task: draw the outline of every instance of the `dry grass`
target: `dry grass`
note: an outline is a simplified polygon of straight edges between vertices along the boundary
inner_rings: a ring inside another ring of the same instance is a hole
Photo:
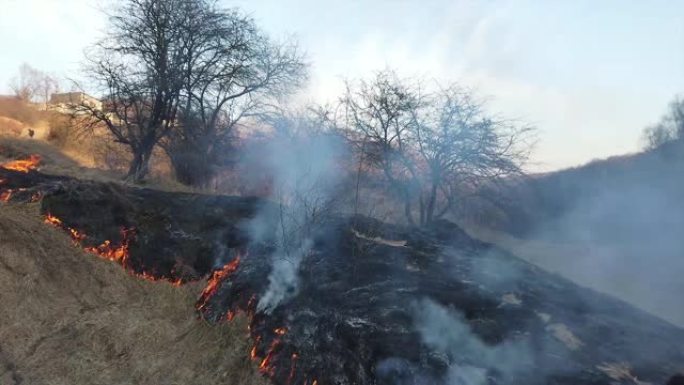
[[[168,284],[143,281],[131,276],[118,266],[78,250],[65,234],[42,223],[35,206],[0,205],[0,378],[0,384],[172,384],[261,384],[265,381],[258,377],[247,357],[248,345],[244,323],[212,327],[197,319],[193,310],[194,301],[202,285],[198,284],[177,288]]]
[[[46,141],[31,139],[23,139],[4,136],[0,133],[0,163],[35,154],[41,155],[42,159],[40,171],[48,174],[68,176],[80,179],[125,184],[123,179],[124,173],[97,166],[84,152],[66,148],[59,148]],[[200,193],[213,195],[216,191],[185,186],[166,176],[155,173],[144,182],[145,186],[167,191]]]
[[[112,182],[121,181],[121,174],[96,168],[85,166],[81,159],[52,145],[45,141],[33,139],[24,139],[12,138],[0,136],[0,162],[25,157],[31,154],[39,154],[42,158],[41,167],[41,171],[51,174],[69,176],[84,179]]]
[[[0,116],[0,132],[9,136],[16,136],[16,137],[20,136],[25,129],[25,125],[21,122],[11,118],[3,117],[5,116]]]

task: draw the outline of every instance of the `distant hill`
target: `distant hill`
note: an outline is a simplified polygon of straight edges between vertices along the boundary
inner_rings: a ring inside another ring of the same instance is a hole
[[[684,236],[684,143],[673,142],[647,152],[595,161],[583,166],[531,177],[513,187],[513,197],[502,206],[506,219],[497,229],[522,241],[560,252],[556,256],[549,254],[535,261],[541,266],[557,271],[582,283],[618,296],[679,324],[684,324],[684,309],[681,305],[681,297],[684,293]]]
[[[684,207],[684,145],[680,143],[670,143],[653,150],[632,155],[618,156],[591,162],[583,166],[532,177],[519,192],[527,196],[525,200],[528,218],[523,218],[526,226],[511,230],[520,235],[527,233],[562,231],[561,239],[568,236],[566,225],[569,213],[597,234],[601,240],[607,238],[605,224],[626,231],[636,231],[639,236],[645,236],[644,220],[651,220],[653,225],[684,221],[683,211],[676,212],[675,207]],[[593,237],[583,230],[571,235],[584,239]]]

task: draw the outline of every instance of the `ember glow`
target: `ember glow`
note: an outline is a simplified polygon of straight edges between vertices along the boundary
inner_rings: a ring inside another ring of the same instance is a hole
[[[0,192],[0,202],[9,202],[10,198],[11,199],[13,191],[10,189],[8,190],[7,190]]]
[[[39,167],[41,160],[41,156],[33,154],[26,159],[22,159],[0,164],[0,168],[7,170],[25,173],[35,170]],[[15,189],[8,188],[0,191],[0,202],[8,202],[14,197]],[[8,180],[0,177],[0,185],[7,184]],[[20,189],[17,191],[23,191],[26,189]],[[32,202],[36,202],[33,199]]]
[[[237,256],[230,262],[225,265],[222,269],[214,271],[208,281],[208,283],[197,302],[196,306],[198,310],[202,310],[206,306],[207,300],[213,296],[219,288],[222,282],[239,267],[240,260],[240,256]],[[231,321],[235,314],[233,311],[229,311],[226,318]]]
[[[89,247],[84,249],[87,251],[112,261],[115,261],[127,267],[127,259],[129,255],[129,249],[131,240],[134,238],[135,233],[135,229],[122,229],[121,232],[122,240],[119,246],[113,246],[109,240],[104,241],[102,244],[96,247]]]
[[[271,344],[265,356],[261,361],[259,367],[259,371],[263,374],[268,375],[272,377],[275,373],[275,367],[271,365],[271,361],[273,356],[277,351],[280,345],[280,339],[276,338]]]
[[[290,373],[288,377],[288,384],[291,384],[293,379],[295,375],[296,365],[298,357],[299,357],[297,353],[293,353],[291,357],[291,366]]]
[[[116,262],[124,267],[130,273],[140,278],[150,281],[163,281],[171,283],[175,286],[179,286],[183,284],[182,279],[171,278],[167,277],[158,277],[143,271],[139,273],[132,270],[128,262],[130,254],[130,246],[135,239],[136,232],[135,228],[121,228],[121,241],[117,244],[113,244],[110,240],[106,240],[98,246],[84,247],[83,243],[87,238],[86,234],[64,224],[62,220],[48,213],[45,218],[44,222],[68,232],[75,246],[83,247],[86,252],[97,255],[105,259]]]
[[[248,333],[254,343],[249,354],[257,369],[261,374],[277,383],[285,385],[319,385],[314,378],[298,374],[303,362],[299,352],[294,351],[288,342],[288,328],[283,326],[265,328],[263,324],[263,315],[257,311],[258,297],[254,292],[246,291],[240,295],[240,299],[229,309],[224,311],[223,321],[231,321],[239,314],[244,314],[248,320]],[[122,227],[118,237],[95,242],[93,236],[89,237],[84,229],[48,212],[44,218],[44,222],[67,233],[73,244],[87,252],[121,265],[125,270],[136,277],[150,281],[166,281],[178,287],[185,282],[171,270],[169,277],[160,275],[153,270],[138,267],[136,259],[131,259],[131,248],[135,244],[139,230],[134,227]],[[207,312],[211,300],[232,278],[246,256],[245,251],[238,251],[233,259],[221,268],[211,273],[205,287],[195,305],[200,314]],[[0,201],[21,200],[25,202],[40,202],[45,193],[24,188],[7,188],[14,185],[7,177],[0,180]],[[27,174],[37,169],[40,163],[40,156],[32,156],[27,159],[14,161],[0,165],[4,169]]]
[[[249,354],[250,358],[257,366],[259,373],[273,380],[279,375],[283,375],[287,385],[295,385],[294,380],[296,376],[297,363],[300,358],[299,354],[286,349],[284,339],[288,332],[287,327],[279,327],[272,329],[265,329],[260,326],[258,317],[256,313],[257,299],[256,295],[252,295],[248,301],[246,296],[233,308],[228,310],[222,320],[231,322],[237,314],[244,313],[248,319],[248,332],[254,343]],[[242,255],[238,255],[233,260],[211,274],[206,287],[195,304],[201,315],[212,298],[239,268]],[[317,385],[317,380],[308,380],[299,385]]]
[[[0,165],[3,169],[10,170],[25,173],[38,169],[42,159],[39,155],[34,154],[25,159],[17,160],[5,163]]]

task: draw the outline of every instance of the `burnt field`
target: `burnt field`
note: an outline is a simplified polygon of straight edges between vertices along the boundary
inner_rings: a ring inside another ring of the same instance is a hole
[[[121,265],[135,277],[154,281],[165,280],[177,285],[209,279],[196,304],[197,316],[214,324],[231,322],[236,315],[246,315],[253,348],[243,351],[274,384],[482,384],[539,383],[562,384],[665,383],[684,364],[684,331],[622,302],[578,286],[558,276],[549,274],[495,247],[470,238],[455,225],[443,220],[421,230],[388,224],[364,217],[331,215],[320,221],[307,239],[306,247],[297,251],[296,286],[284,286],[276,302],[264,299],[274,295],[274,271],[288,265],[288,254],[279,253],[275,244],[283,209],[273,203],[261,199],[169,192],[47,175],[35,170],[37,158],[0,167],[0,192],[5,202],[38,202],[46,222],[67,232],[77,246]],[[258,238],[253,230],[255,220],[260,222]]]

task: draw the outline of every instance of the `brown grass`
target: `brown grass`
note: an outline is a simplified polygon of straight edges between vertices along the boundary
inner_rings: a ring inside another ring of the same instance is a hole
[[[0,136],[0,162],[25,157],[32,154],[39,154],[42,158],[41,167],[41,171],[51,174],[69,176],[84,179],[112,182],[121,181],[121,175],[114,172],[92,167],[87,167],[77,155],[62,150],[45,141],[30,139],[9,138]]]
[[[234,324],[212,327],[196,318],[192,305],[203,285],[197,284],[177,288],[165,283],[148,282],[132,277],[117,265],[83,252],[72,245],[67,235],[42,223],[35,206],[0,205],[0,384],[9,384],[258,384],[265,383],[256,373],[246,355],[249,349],[244,321],[238,321]]]
[[[25,125],[20,121],[2,116],[0,116],[0,132],[9,136],[15,136],[17,137],[21,135],[25,128]]]
[[[0,132],[0,163],[24,157],[35,153],[42,157],[40,171],[48,174],[68,176],[81,179],[125,184],[123,172],[100,167],[92,161],[85,152],[71,149],[58,147],[49,142],[33,139],[15,138],[4,136]],[[216,191],[191,187],[183,185],[169,177],[155,173],[142,183],[146,186],[166,191],[189,192],[209,194],[217,193]]]

